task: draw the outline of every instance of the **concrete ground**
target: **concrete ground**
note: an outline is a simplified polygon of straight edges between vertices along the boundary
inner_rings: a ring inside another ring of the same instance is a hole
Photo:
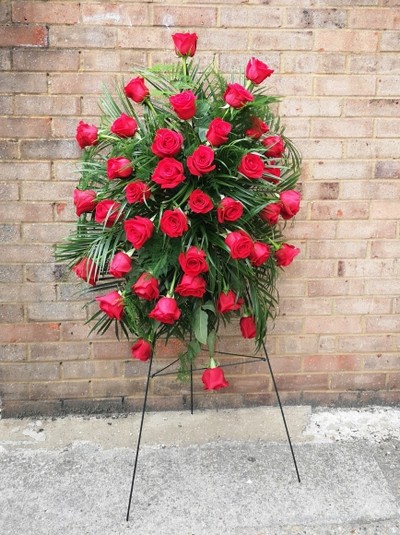
[[[147,414],[145,423],[129,522],[125,520],[132,474],[139,416],[92,417],[68,417],[56,419],[0,420],[0,535],[102,535],[125,534],[150,535],[371,535],[400,534],[400,409],[376,408],[348,410],[313,410],[308,406],[284,408],[302,481],[298,483],[279,411],[275,408],[209,411]]]

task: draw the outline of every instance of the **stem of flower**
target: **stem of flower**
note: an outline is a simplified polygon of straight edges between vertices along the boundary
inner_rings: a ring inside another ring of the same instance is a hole
[[[182,60],[183,72],[185,80],[185,82],[188,74],[187,69],[186,56],[182,56]]]
[[[174,273],[173,277],[169,290],[167,294],[167,297],[172,297],[174,292],[175,285],[178,272],[178,270],[175,270]]]

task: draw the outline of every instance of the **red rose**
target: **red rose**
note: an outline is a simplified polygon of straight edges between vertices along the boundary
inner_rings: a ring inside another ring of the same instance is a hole
[[[206,138],[210,144],[216,147],[220,146],[228,141],[228,136],[232,129],[232,125],[220,118],[215,118],[210,122],[208,130],[206,134]]]
[[[244,175],[248,178],[253,179],[257,179],[261,178],[264,172],[264,163],[262,159],[259,155],[251,153],[246,153],[242,158],[238,167],[238,171]]]
[[[231,83],[233,84],[228,84],[223,96],[224,101],[232,107],[235,108],[242,108],[245,104],[254,100],[253,95],[246,89],[238,83]]]
[[[273,136],[269,136],[265,138],[261,141],[262,145],[266,147],[267,149],[264,154],[269,157],[276,158],[280,158],[285,150],[284,143],[281,137],[277,135]]]
[[[129,82],[124,88],[125,95],[132,100],[137,103],[141,103],[149,94],[149,89],[146,87],[144,78],[140,77],[136,77]]]
[[[215,155],[213,150],[211,148],[204,145],[200,145],[187,159],[187,165],[191,174],[199,177],[212,171],[217,167],[214,163],[213,164]]]
[[[225,197],[220,203],[217,209],[217,215],[219,223],[228,222],[233,222],[240,218],[243,214],[243,207],[242,203],[233,199],[229,197]]]
[[[269,127],[267,124],[257,117],[253,116],[251,119],[251,128],[247,129],[246,132],[246,136],[251,137],[256,140],[258,139],[264,134],[269,131]]]
[[[182,236],[184,232],[188,230],[187,218],[183,212],[179,209],[175,209],[173,210],[165,210],[161,216],[160,225],[160,229],[163,233],[172,238]]]
[[[193,57],[196,51],[197,41],[198,37],[196,33],[176,33],[171,35],[174,43],[176,55],[180,56],[189,57]]]
[[[129,203],[142,203],[150,197],[151,192],[147,184],[141,181],[136,181],[128,184],[125,190],[125,194],[126,198]]]
[[[117,278],[124,277],[131,270],[132,264],[132,260],[130,256],[124,252],[119,252],[115,254],[110,263],[109,269],[109,273],[113,276]]]
[[[192,118],[196,112],[196,98],[197,98],[191,90],[185,90],[169,98],[170,103],[173,109],[180,119],[185,120]]]
[[[169,189],[175,187],[185,180],[184,169],[182,163],[175,159],[170,157],[166,157],[159,161],[151,177],[153,181],[160,185],[161,189]]]
[[[247,339],[255,338],[256,334],[256,326],[254,318],[250,316],[245,316],[240,319],[240,329],[243,337]]]
[[[136,343],[132,345],[131,350],[132,356],[137,359],[141,361],[146,361],[151,357],[152,353],[152,347],[150,343],[146,340],[144,339],[139,339]]]
[[[77,264],[72,267],[72,270],[77,276],[93,286],[95,286],[97,282],[99,275],[99,267],[89,258],[83,257]]]
[[[251,81],[257,85],[263,82],[267,77],[271,76],[274,71],[268,67],[265,63],[253,57],[249,61],[246,67],[246,78]]]
[[[120,202],[105,199],[97,203],[95,210],[95,221],[98,223],[104,223],[106,227],[110,227],[121,218],[120,210],[121,206]]]
[[[149,219],[144,217],[136,216],[131,219],[125,220],[124,223],[124,228],[126,235],[127,240],[132,243],[134,247],[138,250],[152,237],[154,230],[154,226],[153,222]]]
[[[111,158],[107,160],[107,175],[110,180],[117,178],[126,178],[130,176],[133,171],[132,165],[130,160],[126,158],[121,157],[117,158]]]
[[[281,211],[281,205],[278,203],[270,203],[264,208],[260,211],[260,217],[265,221],[272,225],[275,225],[278,221],[279,216]]]
[[[292,190],[286,190],[280,193],[281,209],[281,214],[283,219],[287,220],[291,218],[299,212],[300,206],[300,202],[301,198],[300,194],[296,191]]]
[[[243,299],[237,296],[232,290],[228,290],[228,292],[220,294],[217,301],[217,311],[222,314],[226,313],[240,309],[240,308],[243,303]]]
[[[274,255],[278,266],[285,267],[292,263],[294,257],[300,253],[300,249],[299,249],[294,246],[289,244],[283,243],[280,249],[276,250]]]
[[[180,318],[181,312],[174,298],[168,297],[163,297],[159,299],[159,300],[153,310],[149,313],[149,317],[157,321],[168,324],[172,324]]]
[[[208,368],[203,372],[202,377],[202,381],[204,385],[204,390],[218,390],[229,386],[229,382],[225,378],[223,370],[220,367],[216,366],[212,368]]]
[[[73,196],[73,200],[76,211],[76,215],[79,216],[83,213],[91,212],[95,210],[96,204],[96,192],[93,190],[84,190],[74,189]]]
[[[79,145],[82,149],[88,146],[91,146],[96,144],[98,140],[98,130],[96,126],[88,124],[82,121],[80,121],[77,127],[76,132],[76,139]]]
[[[188,203],[189,207],[194,213],[198,213],[203,214],[210,212],[213,208],[213,203],[210,197],[205,193],[202,190],[196,189],[190,195],[188,199]]]
[[[264,174],[263,179],[264,179],[274,184],[278,184],[281,174],[281,169],[278,167],[266,167],[264,170]],[[276,162],[271,162],[272,166]]]
[[[152,152],[156,155],[161,158],[168,156],[174,157],[178,154],[182,147],[183,141],[183,137],[181,133],[165,128],[161,128],[156,131],[154,139],[151,148]]]
[[[260,266],[267,261],[270,255],[270,248],[267,244],[260,242],[254,242],[254,246],[253,250],[250,255],[250,260],[251,264],[257,267]]]
[[[159,298],[159,283],[157,279],[149,273],[143,273],[133,285],[131,290],[139,297],[146,300],[153,300]]]
[[[195,276],[208,271],[208,265],[206,261],[206,255],[204,251],[194,246],[191,246],[186,253],[179,253],[178,261],[182,269],[186,275]]]
[[[225,241],[226,245],[230,248],[230,254],[233,259],[243,259],[249,257],[253,250],[253,242],[249,235],[245,232],[241,230],[237,231],[231,232],[226,236]]]
[[[119,118],[116,119],[112,124],[110,128],[111,132],[121,137],[129,137],[134,136],[137,131],[138,127],[137,123],[135,119],[129,116],[124,113],[122,113]]]
[[[204,278],[200,276],[193,276],[184,274],[178,285],[176,286],[175,291],[178,294],[185,297],[193,297],[202,298],[206,290],[206,282]]]
[[[124,312],[124,306],[123,299],[120,293],[116,291],[113,291],[103,296],[95,298],[98,303],[101,310],[105,313],[112,319],[121,320]]]

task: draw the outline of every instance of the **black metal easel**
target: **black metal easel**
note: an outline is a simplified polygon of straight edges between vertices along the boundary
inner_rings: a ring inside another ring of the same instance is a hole
[[[265,342],[262,344],[265,356],[261,357],[245,355],[220,351],[215,351],[215,353],[220,354],[240,357],[247,360],[240,362],[221,364],[221,368],[238,365],[244,362],[251,362],[262,361],[267,362],[281,414],[297,477],[299,484],[301,480],[292,443],[278,389],[266,347]],[[166,371],[180,360],[176,359],[166,366],[156,372],[151,373],[152,367],[153,356],[150,357],[143,404],[136,448],[134,467],[129,497],[128,507],[125,521],[129,521],[129,517],[137,469],[140,447],[149,389],[150,379],[159,376],[176,374],[176,372]],[[194,368],[192,364],[190,366],[190,400],[191,414],[193,414],[194,408],[193,377],[193,372],[198,371],[204,371],[206,367]]]

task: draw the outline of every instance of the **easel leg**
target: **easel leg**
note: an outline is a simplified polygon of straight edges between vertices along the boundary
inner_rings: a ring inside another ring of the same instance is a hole
[[[194,408],[194,399],[193,380],[193,365],[194,364],[190,363],[190,389],[191,407],[191,413],[193,416]]]
[[[145,413],[146,411],[147,402],[149,387],[151,372],[152,363],[153,357],[151,357],[149,363],[145,392],[142,410],[140,426],[138,435],[134,467],[131,486],[129,498],[128,508],[127,510],[126,521],[129,521],[129,517],[134,486],[137,468],[139,454],[142,434]]]

